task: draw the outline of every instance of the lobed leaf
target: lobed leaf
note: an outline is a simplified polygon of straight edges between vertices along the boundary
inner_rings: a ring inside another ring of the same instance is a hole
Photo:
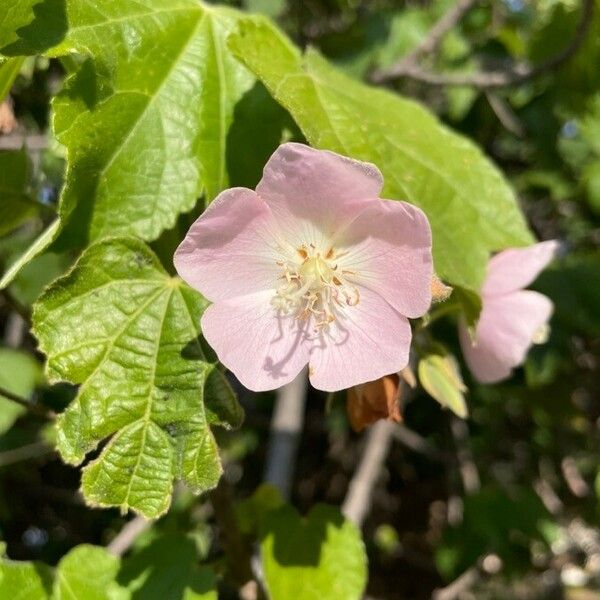
[[[174,477],[184,480],[197,494],[215,486],[221,473],[217,448],[209,425],[238,426],[242,418],[242,411],[221,372],[204,355],[198,320],[207,302],[177,278],[172,278],[165,272],[157,258],[141,241],[131,238],[110,238],[89,246],[70,273],[48,287],[34,306],[33,331],[47,357],[47,374],[50,381],[66,381],[81,385],[78,396],[58,420],[58,449],[66,463],[78,464],[103,441],[111,438],[98,456],[83,469],[82,488],[86,500],[92,505],[121,507],[122,512],[131,509],[149,518],[163,514],[169,506]]]
[[[0,52],[10,56],[44,51],[49,57],[77,53],[87,58],[66,83],[64,90],[53,100],[53,127],[56,137],[67,149],[67,173],[59,209],[59,220],[4,277],[0,286],[6,286],[25,262],[55,242],[62,229],[68,227],[61,238],[63,246],[80,247],[107,235],[134,235],[148,241],[157,239],[163,231],[173,227],[179,214],[191,210],[202,193],[209,201],[229,185],[226,164],[227,134],[232,121],[235,104],[253,84],[255,78],[229,53],[224,40],[242,15],[229,8],[206,5],[195,0],[109,0],[99,4],[81,0],[8,0],[13,15],[0,21]]]

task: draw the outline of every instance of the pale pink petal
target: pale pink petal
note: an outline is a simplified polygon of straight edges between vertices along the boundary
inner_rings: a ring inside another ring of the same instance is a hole
[[[191,227],[175,253],[174,264],[179,275],[190,285],[201,292],[208,300],[217,301],[276,287],[277,278],[281,275],[281,269],[276,265],[277,257],[272,230],[272,216],[269,208],[254,191],[243,188],[232,188],[221,193]]]
[[[378,378],[398,371],[407,366],[411,339],[411,329],[408,320],[392,308],[384,299],[364,287],[360,292],[360,302],[355,306],[346,308],[322,335],[320,342],[316,342],[311,350],[309,374],[311,383],[315,388],[326,391],[335,391],[378,379]]]
[[[254,391],[263,391],[277,388],[291,381],[308,362],[309,352],[304,340],[304,333],[298,327],[298,322],[290,317],[279,317],[270,302],[273,296],[273,290],[269,290],[218,302],[207,308],[201,319],[201,326],[204,337],[215,351],[221,363],[231,370],[245,387]]]
[[[559,247],[559,242],[552,240],[535,244],[525,248],[518,248],[506,250],[495,255],[488,264],[487,276],[481,292],[486,295],[495,295],[504,294],[524,288],[531,284],[554,257]]]
[[[464,356],[469,368],[477,380],[483,383],[497,382],[510,376],[511,370],[523,362],[537,332],[549,321],[553,308],[552,302],[545,296],[533,291],[517,291],[498,297],[484,298],[483,307],[476,330],[475,343],[472,342],[464,324],[459,324],[459,336]]]
[[[348,278],[372,290],[382,296],[400,313],[411,318],[421,317],[428,309],[431,303],[431,282],[433,271],[431,248],[432,243],[430,225],[424,213],[414,205],[399,201],[379,200],[370,204],[338,237],[333,244],[340,255],[337,268],[351,272]]]
[[[354,218],[365,205],[365,201],[377,199],[383,184],[381,173],[374,165],[350,159],[328,151],[314,149],[303,144],[287,143],[280,146],[270,158],[264,169],[263,177],[256,188],[257,194],[267,202],[288,236],[288,242],[297,246],[314,244],[318,245]]]

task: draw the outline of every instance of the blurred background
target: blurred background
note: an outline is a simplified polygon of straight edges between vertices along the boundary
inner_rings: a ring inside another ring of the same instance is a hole
[[[349,426],[344,392],[331,397],[311,389],[294,393],[301,403],[291,417],[298,449],[284,476],[294,505],[304,513],[317,501],[342,505],[366,444],[386,433],[371,483],[370,508],[364,518],[364,537],[370,561],[369,598],[408,598],[467,598],[592,600],[600,598],[600,309],[600,3],[595,0],[400,1],[384,0],[247,0],[229,4],[273,17],[297,44],[314,46],[353,77],[391,88],[426,105],[451,127],[474,140],[496,162],[513,185],[533,231],[541,239],[561,239],[564,253],[532,286],[552,298],[556,306],[548,343],[534,348],[511,380],[495,386],[477,386],[463,365],[470,419],[459,420],[421,390],[403,398],[403,424],[390,431],[379,427],[357,434]],[[0,538],[8,543],[12,559],[39,559],[54,565],[70,547],[82,543],[108,544],[127,521],[114,510],[88,510],[78,494],[79,470],[63,465],[53,451],[53,427],[44,419],[0,397]],[[50,219],[63,181],[63,149],[51,138],[49,100],[61,87],[68,65],[58,60],[24,59],[7,100],[0,107],[0,150],[24,148],[10,168],[0,172],[0,194],[26,194],[33,206],[19,215],[0,213],[0,271],[23,251]],[[68,385],[48,387],[28,324],[31,306],[44,285],[63,272],[75,256],[53,251],[32,261],[0,298],[0,387],[59,412],[76,394]],[[264,480],[272,436],[274,406],[284,407],[284,393],[252,394],[237,386],[247,417],[239,432],[216,432],[226,466],[226,478],[244,498]],[[156,526],[161,531],[192,531],[202,553],[210,560],[213,529],[210,507],[182,488],[176,491],[173,508]],[[454,323],[441,320],[432,325],[433,334],[460,357]],[[302,139],[285,112],[273,103],[271,119],[288,127],[290,138]],[[261,173],[240,166],[237,184],[253,186]],[[153,246],[158,253],[170,244],[159,240]],[[182,217],[181,232],[194,216]]]

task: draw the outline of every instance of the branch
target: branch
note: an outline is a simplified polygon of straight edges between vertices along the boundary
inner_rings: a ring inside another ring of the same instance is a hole
[[[369,430],[366,444],[358,466],[349,486],[347,494],[342,507],[342,513],[359,527],[361,527],[370,509],[372,492],[379,476],[391,445],[396,427],[395,423],[385,420],[380,420]]]
[[[127,552],[139,536],[145,531],[150,528],[153,523],[151,520],[147,520],[141,516],[137,516],[126,523],[120,531],[107,546],[107,551],[116,556],[121,556]]]
[[[45,150],[48,146],[48,139],[46,135],[40,134],[25,134],[13,133],[9,135],[0,136],[0,150],[20,150],[25,145],[27,149],[33,152],[39,152]]]
[[[452,415],[450,418],[450,426],[456,447],[456,455],[459,469],[465,493],[470,494],[477,492],[480,488],[480,478],[469,444],[469,433],[467,425],[464,420]]]
[[[56,414],[51,410],[39,404],[34,404],[2,387],[0,387],[0,396],[1,396],[26,408],[31,414],[45,419],[52,420],[56,420]]]
[[[29,309],[25,306],[7,289],[2,289],[0,293],[8,306],[13,310],[26,322],[31,322],[31,315]]]
[[[390,71],[397,69],[401,71],[410,65],[417,65],[420,58],[427,54],[432,54],[436,52],[444,36],[461,21],[464,15],[472,9],[477,4],[479,0],[458,0],[455,5],[446,12],[429,31],[425,38],[409,53],[402,58],[395,66],[391,67]]]
[[[446,587],[435,590],[432,595],[432,600],[454,600],[460,597],[465,592],[475,585],[481,578],[480,566],[478,565],[468,569],[455,580]]]
[[[0,452],[0,467],[11,465],[23,461],[53,453],[54,449],[45,442],[41,441],[29,444],[13,449]]]
[[[265,480],[278,488],[284,498],[289,498],[292,484],[297,452],[301,431],[303,426],[307,387],[307,373],[304,368],[294,380],[278,390],[276,402],[272,417],[270,439],[265,472]]]
[[[409,449],[426,457],[434,461],[444,463],[448,463],[448,457],[441,452],[420,435],[411,429],[407,427],[402,423],[398,423],[394,431],[394,438]]]
[[[426,71],[413,63],[408,64],[403,61],[385,71],[376,71],[371,78],[374,83],[381,83],[404,77],[435,86],[461,86],[474,87],[482,90],[514,86],[529,81],[557,68],[570,59],[581,47],[589,30],[593,14],[594,0],[584,0],[580,19],[571,42],[562,50],[547,60],[535,66],[519,63],[502,70],[460,74],[443,74]]]
[[[210,499],[222,539],[222,544],[226,554],[230,571],[236,583],[241,587],[254,579],[251,562],[251,550],[240,532],[234,510],[231,490],[224,477],[221,477],[219,484],[210,494]]]

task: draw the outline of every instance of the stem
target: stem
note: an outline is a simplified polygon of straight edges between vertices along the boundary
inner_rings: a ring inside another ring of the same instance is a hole
[[[347,494],[342,507],[342,512],[346,518],[353,522],[359,527],[361,527],[370,510],[372,493],[381,473],[382,467],[386,459],[393,440],[396,424],[389,421],[379,420],[368,432],[366,444],[358,466],[349,486]]]
[[[138,516],[127,522],[121,530],[107,546],[107,551],[116,556],[121,556],[127,552],[141,534],[151,527],[154,521],[148,520],[140,516]]]
[[[53,453],[54,451],[47,443],[42,441],[43,442],[36,442],[17,448],[0,452],[0,467],[4,467],[10,465],[23,461],[39,457],[44,455]]]
[[[415,328],[415,332],[420,331],[430,326],[434,322],[442,317],[455,312],[459,312],[461,308],[459,304],[453,303],[446,303],[432,311],[427,318],[423,318],[423,319]]]
[[[51,410],[38,404],[34,404],[2,387],[0,387],[0,396],[1,396],[26,408],[31,414],[45,419],[52,420],[56,419],[56,414]]]
[[[239,529],[234,509],[233,500],[231,489],[225,478],[221,477],[219,484],[210,494],[210,499],[222,538],[222,542],[227,558],[228,565],[233,578],[240,587],[254,579],[251,562],[251,549]]]
[[[284,499],[289,499],[292,486],[299,442],[303,424],[307,390],[307,370],[303,369],[297,377],[278,391],[275,407],[273,412],[267,461],[265,480],[278,488]]]

